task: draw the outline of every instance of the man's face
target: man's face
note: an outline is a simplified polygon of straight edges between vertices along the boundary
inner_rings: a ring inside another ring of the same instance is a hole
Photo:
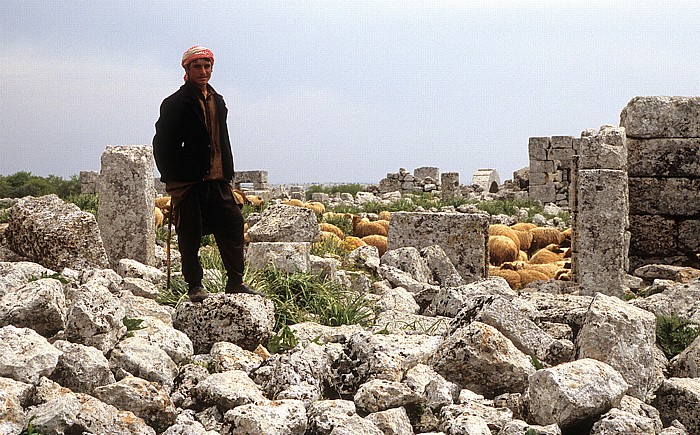
[[[204,88],[208,82],[211,76],[212,70],[212,62],[208,59],[197,59],[187,65],[188,71],[189,80],[193,82],[201,88]]]

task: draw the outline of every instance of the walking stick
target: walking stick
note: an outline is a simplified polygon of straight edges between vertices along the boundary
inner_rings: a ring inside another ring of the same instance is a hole
[[[170,242],[171,242],[171,230],[173,214],[173,209],[172,202],[171,200],[169,207],[168,220],[168,224],[166,242],[166,268],[167,272],[166,279],[166,291],[170,291],[171,269]]]

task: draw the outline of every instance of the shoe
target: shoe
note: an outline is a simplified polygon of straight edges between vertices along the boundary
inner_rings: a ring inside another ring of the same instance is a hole
[[[192,287],[188,291],[188,295],[191,302],[195,303],[199,303],[211,296],[201,285]]]
[[[256,295],[265,297],[265,295],[259,292],[253,290],[249,287],[243,283],[239,283],[234,285],[227,285],[224,293],[230,294],[243,293]]]

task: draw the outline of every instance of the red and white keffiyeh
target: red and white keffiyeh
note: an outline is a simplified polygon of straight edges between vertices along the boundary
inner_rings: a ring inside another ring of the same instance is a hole
[[[214,60],[213,52],[209,49],[205,47],[201,46],[193,46],[183,53],[181,66],[186,69],[184,78],[186,82],[188,79],[187,69],[186,66],[190,63],[196,60],[205,58],[206,59],[210,59],[213,66]]]

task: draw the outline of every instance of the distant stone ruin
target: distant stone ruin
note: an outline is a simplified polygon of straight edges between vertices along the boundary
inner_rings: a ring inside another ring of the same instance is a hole
[[[471,184],[480,186],[484,191],[491,193],[498,193],[501,184],[498,172],[494,169],[478,169],[476,173],[473,175]]]

